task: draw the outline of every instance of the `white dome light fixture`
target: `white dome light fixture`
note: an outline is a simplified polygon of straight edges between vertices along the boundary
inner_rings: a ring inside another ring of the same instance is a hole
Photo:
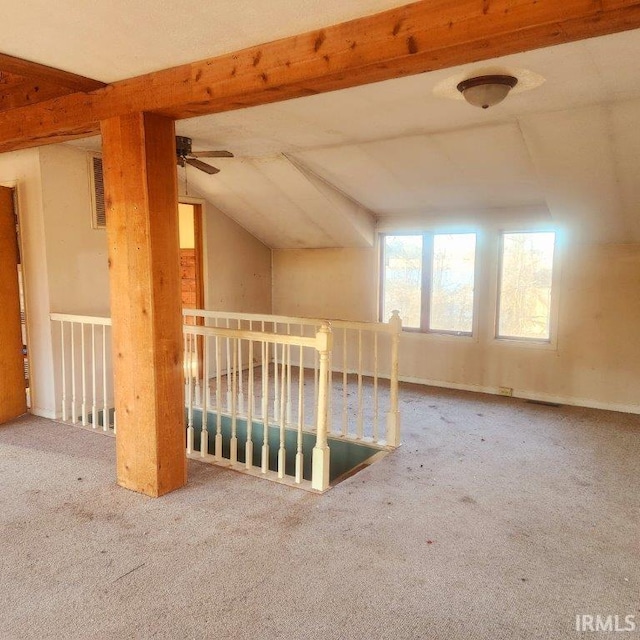
[[[510,91],[519,82],[516,77],[509,75],[484,75],[466,79],[457,84],[457,88],[467,102],[472,105],[485,109],[498,104],[506,98]]]

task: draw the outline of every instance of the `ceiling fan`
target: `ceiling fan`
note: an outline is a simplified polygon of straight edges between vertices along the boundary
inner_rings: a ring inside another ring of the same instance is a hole
[[[210,175],[218,173],[221,170],[198,159],[200,158],[231,158],[235,156],[230,152],[225,150],[202,151],[192,152],[192,138],[181,136],[176,136],[177,164],[183,168],[187,164],[205,172]]]

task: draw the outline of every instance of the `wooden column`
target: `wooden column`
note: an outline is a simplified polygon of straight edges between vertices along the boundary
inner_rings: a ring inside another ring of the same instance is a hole
[[[18,276],[17,268],[18,260],[18,250],[15,215],[11,188],[0,187],[0,424],[27,412],[21,330]]]
[[[160,496],[186,484],[182,321],[180,296],[179,245],[174,123],[171,119],[147,113],[135,113],[101,122],[109,257],[117,429],[117,479],[121,486],[152,496]]]

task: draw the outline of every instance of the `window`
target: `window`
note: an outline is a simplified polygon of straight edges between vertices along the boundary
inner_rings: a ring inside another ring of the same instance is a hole
[[[497,337],[545,341],[550,341],[551,305],[551,295],[555,241],[555,232],[502,233],[501,257],[499,279]]]
[[[395,308],[399,310],[405,328],[462,335],[471,335],[473,327],[476,233],[435,234],[426,233],[418,235],[386,235],[383,239],[383,259],[381,320],[387,320]]]

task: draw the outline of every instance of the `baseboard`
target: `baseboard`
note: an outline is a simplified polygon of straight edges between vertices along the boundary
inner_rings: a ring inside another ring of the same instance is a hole
[[[55,410],[44,409],[36,408],[31,408],[29,412],[33,415],[54,420],[59,418]]]
[[[513,397],[523,399],[565,405],[636,414],[640,414],[640,405],[604,402],[577,397],[561,396],[538,392],[520,391],[516,389],[513,393]],[[499,395],[499,388],[495,387],[439,381],[407,376],[399,376],[400,381],[411,383],[451,389]]]

